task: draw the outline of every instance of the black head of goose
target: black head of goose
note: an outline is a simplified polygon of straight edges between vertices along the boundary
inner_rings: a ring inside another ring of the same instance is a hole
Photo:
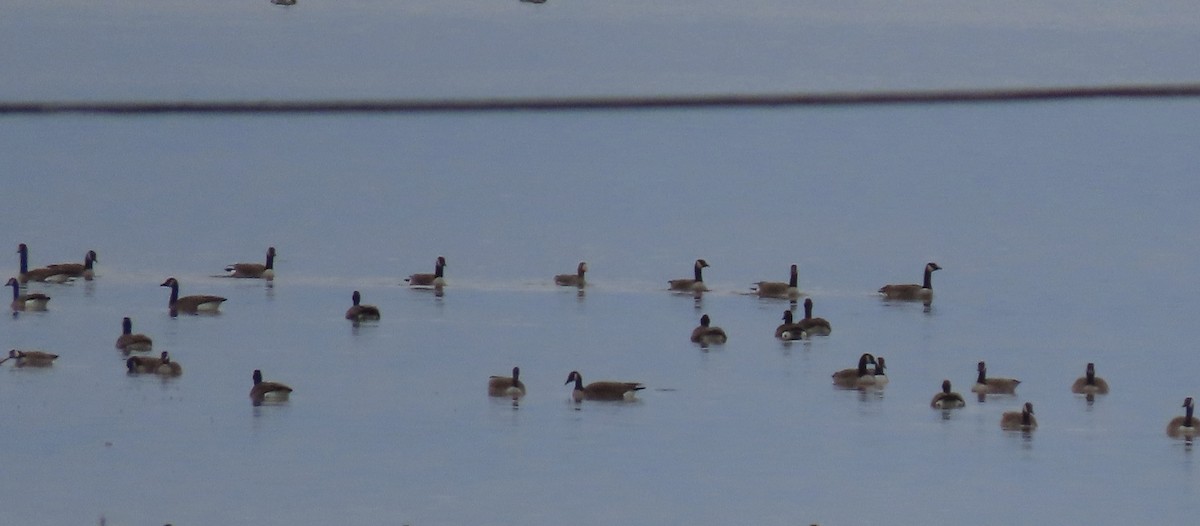
[[[555,285],[564,286],[584,287],[586,284],[585,277],[588,267],[586,262],[580,262],[577,267],[576,274],[561,274],[554,276]]]
[[[788,282],[782,282],[762,281],[754,283],[753,292],[762,298],[773,298],[795,300],[802,295],[798,288],[798,265],[792,264],[790,268],[790,276]]]
[[[564,385],[574,382],[572,397],[577,403],[583,400],[622,401],[631,401],[636,399],[636,391],[644,389],[644,385],[638,382],[598,381],[583,385],[582,376],[578,371],[571,371]]]
[[[675,291],[692,292],[703,292],[708,290],[703,281],[702,269],[710,266],[704,259],[697,259],[694,264],[694,276],[690,279],[681,279],[669,280],[669,290]]]
[[[857,367],[837,371],[832,375],[833,383],[840,387],[852,389],[874,385],[875,381],[874,371],[868,368],[868,365],[876,365],[876,358],[871,353],[864,353],[860,357]]]
[[[794,322],[793,314],[791,310],[785,310],[782,316],[783,323],[778,326],[775,331],[775,337],[784,340],[803,340],[807,335],[802,326]]]
[[[828,336],[831,332],[831,324],[823,318],[815,317],[812,316],[813,308],[813,302],[811,298],[806,298],[804,304],[805,318],[797,322],[809,335]]]
[[[53,362],[59,357],[58,355],[42,351],[24,351],[15,349],[11,349],[7,357],[0,361],[0,363],[10,360],[14,360],[14,367],[47,367],[53,365]]]
[[[446,266],[446,259],[442,256],[438,256],[435,262],[435,270],[433,274],[423,273],[418,273],[410,275],[405,281],[411,286],[420,287],[430,287],[439,288],[445,286],[444,269]]]
[[[711,326],[711,319],[708,314],[703,314],[699,321],[699,326],[695,327],[692,332],[690,338],[692,342],[704,345],[717,344],[724,344],[727,340],[727,336],[725,332],[721,327]]]
[[[490,376],[488,382],[488,395],[494,397],[504,397],[516,400],[522,397],[526,394],[526,388],[522,381],[519,379],[520,371],[519,367],[514,366],[512,372],[512,376]]]
[[[885,358],[882,356],[875,356],[875,364],[873,373],[874,379],[874,385],[879,386],[883,386],[887,384],[889,380],[885,373],[886,365]]]
[[[143,352],[152,350],[152,339],[144,334],[138,333],[132,333],[132,323],[130,317],[124,317],[122,323],[122,334],[117,338],[115,347],[127,354],[131,352]]]
[[[376,306],[372,305],[361,304],[361,295],[359,291],[355,290],[352,294],[352,306],[346,311],[345,318],[354,322],[367,321],[376,321],[380,319],[380,311]]]
[[[988,377],[986,373],[986,365],[984,361],[979,361],[977,367],[978,374],[976,382],[972,387],[971,391],[975,393],[983,395],[990,394],[1014,394],[1017,387],[1021,381],[1010,378],[1004,378]]]
[[[1015,430],[1030,431],[1037,428],[1038,424],[1034,414],[1032,403],[1026,402],[1021,411],[1016,411],[1004,412],[1001,417],[1000,426],[1006,430]]]
[[[1184,438],[1191,439],[1200,434],[1200,424],[1193,416],[1194,405],[1192,396],[1184,399],[1182,406],[1185,408],[1185,415],[1174,417],[1168,424],[1166,431],[1169,436],[1179,438]]]
[[[225,271],[229,273],[228,276],[235,278],[242,278],[263,279],[269,281],[273,280],[275,274],[273,265],[276,254],[276,248],[272,246],[267,249],[265,263],[235,263],[225,267]]]
[[[1076,394],[1094,395],[1099,394],[1108,394],[1109,390],[1108,383],[1102,378],[1096,376],[1094,363],[1088,363],[1086,366],[1085,375],[1076,379],[1072,385],[1071,391]]]
[[[259,405],[269,398],[281,401],[287,399],[293,389],[286,385],[278,382],[268,381],[263,381],[262,371],[257,369],[253,371],[252,378],[253,384],[251,389],[249,395],[255,405]]]
[[[885,299],[898,300],[931,300],[933,295],[931,278],[933,272],[942,269],[936,262],[928,262],[924,269],[924,277],[923,284],[919,285],[913,284],[891,284],[881,287],[878,291]]]
[[[228,299],[213,295],[199,295],[179,296],[179,282],[175,277],[170,277],[159,286],[169,287],[171,292],[168,304],[169,310],[172,314],[181,312],[186,314],[211,313],[218,312],[221,304]]]
[[[6,284],[12,288],[12,299],[10,306],[13,311],[45,311],[50,297],[42,293],[34,293],[20,294],[20,284],[16,278],[10,278]]]
[[[934,395],[930,403],[931,407],[939,409],[950,409],[961,408],[965,406],[965,399],[958,393],[951,390],[951,382],[947,379],[942,381],[942,391]]]

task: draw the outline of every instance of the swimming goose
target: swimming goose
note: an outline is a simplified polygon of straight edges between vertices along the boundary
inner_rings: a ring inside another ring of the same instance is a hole
[[[782,317],[783,323],[778,326],[775,331],[775,337],[784,340],[799,340],[803,339],[807,336],[803,328],[798,324],[793,322],[793,314],[791,310],[785,310]]]
[[[807,298],[804,303],[805,317],[797,323],[803,328],[808,335],[828,336],[831,332],[831,324],[823,318],[815,318],[812,316],[813,304],[811,298]]]
[[[1017,387],[1020,382],[1019,380],[1008,378],[990,378],[986,376],[986,367],[985,362],[981,361],[977,365],[978,374],[976,383],[973,385],[971,391],[980,394],[1014,394]]]
[[[41,293],[36,293],[20,294],[19,288],[20,288],[17,278],[10,278],[6,285],[12,287],[13,291],[13,298],[10,305],[13,311],[45,311],[50,297]]]
[[[1109,391],[1109,387],[1106,381],[1102,378],[1096,377],[1094,363],[1087,363],[1085,376],[1079,378],[1072,384],[1071,391],[1076,394],[1084,394],[1088,395],[1101,394],[1107,394]]]
[[[94,277],[93,263],[98,262],[95,250],[89,250],[85,255],[83,263],[61,263],[33,269],[28,269],[28,246],[22,242],[17,249],[20,256],[20,271],[17,277],[22,284],[30,281],[63,283],[75,278],[82,277],[90,282]]]
[[[1200,433],[1200,422],[1194,419],[1193,414],[1193,401],[1192,397],[1186,397],[1182,405],[1185,409],[1185,415],[1173,418],[1169,423],[1166,430],[1168,435],[1172,437],[1176,437],[1193,438]]]
[[[225,271],[230,273],[228,277],[239,278],[260,278],[268,281],[272,281],[274,277],[274,272],[273,265],[276,254],[276,249],[272,246],[267,249],[265,264],[253,263],[235,263],[225,267]]]
[[[47,367],[52,365],[54,360],[58,358],[58,355],[41,351],[24,351],[12,349],[7,357],[0,361],[2,363],[11,359],[15,360],[14,367]]]
[[[567,286],[584,287],[586,284],[585,277],[588,267],[586,262],[580,262],[577,267],[577,274],[560,274],[555,276],[554,280],[557,286]]]
[[[115,347],[125,353],[149,351],[152,349],[152,339],[144,334],[139,333],[137,334],[132,333],[132,323],[130,317],[124,317],[122,324],[122,333],[116,341]]]
[[[584,386],[582,382],[582,375],[576,371],[571,371],[564,385],[574,382],[572,396],[575,401],[579,402],[585,399],[592,400],[623,400],[630,401],[635,399],[636,392],[645,388],[640,382],[633,382],[600,381],[591,383]]]
[[[887,384],[889,380],[885,373],[886,366],[884,357],[880,356],[875,356],[875,365],[873,373],[874,379],[874,384],[881,387]]]
[[[1003,412],[1000,423],[1002,429],[1009,430],[1017,430],[1030,431],[1037,428],[1038,424],[1034,414],[1032,403],[1026,402],[1021,411]]]
[[[345,318],[354,322],[365,321],[376,321],[380,319],[380,311],[376,306],[370,305],[364,305],[360,304],[361,298],[360,292],[356,290],[352,295],[352,306],[346,311]]]
[[[931,300],[933,295],[931,280],[932,272],[942,269],[937,263],[931,262],[925,266],[924,273],[924,280],[922,285],[910,284],[890,284],[882,287],[878,290],[886,299],[899,300]]]
[[[293,390],[293,389],[286,385],[276,382],[269,382],[263,381],[261,371],[257,369],[252,373],[253,385],[249,393],[249,395],[255,405],[259,405],[268,397],[278,400],[285,400]]]
[[[173,313],[181,312],[189,314],[196,314],[200,312],[209,312],[214,313],[218,311],[222,302],[227,301],[227,299],[223,297],[212,295],[192,295],[179,297],[179,284],[177,278],[170,277],[159,286],[170,287],[171,293],[168,304],[169,310]]]
[[[525,385],[519,380],[519,367],[514,367],[512,371],[512,376],[490,376],[488,383],[488,395],[494,397],[507,397],[515,400],[523,397],[526,393]]]
[[[439,256],[435,263],[435,270],[434,274],[422,273],[413,274],[404,279],[412,286],[434,287],[439,288],[445,286],[444,269],[446,265],[445,257]]]
[[[858,388],[873,385],[875,382],[875,377],[872,371],[867,368],[868,364],[875,365],[876,361],[875,357],[869,353],[863,353],[860,358],[856,368],[843,369],[832,374],[833,383],[840,387],[847,388]]]
[[[794,300],[799,298],[801,294],[798,288],[798,266],[794,264],[790,268],[790,277],[788,283],[780,282],[761,281],[754,283],[755,287],[752,289],[761,298],[774,298]]]
[[[159,358],[140,356],[134,356],[127,359],[126,364],[129,373],[150,373],[168,376],[178,376],[182,374],[182,369],[180,364],[171,360],[167,351],[163,351]]]
[[[697,259],[694,264],[694,277],[691,279],[681,279],[669,280],[669,290],[675,291],[698,292],[703,292],[708,290],[703,281],[702,270],[710,265],[703,259]]]
[[[710,326],[711,321],[709,315],[705,314],[700,319],[700,325],[694,328],[691,334],[691,341],[695,343],[699,343],[703,345],[716,344],[724,344],[727,340],[727,336],[724,330],[719,327]]]
[[[951,391],[951,382],[947,379],[942,382],[942,391],[934,395],[930,403],[931,407],[941,409],[948,409],[961,408],[965,406],[965,401],[959,393]]]

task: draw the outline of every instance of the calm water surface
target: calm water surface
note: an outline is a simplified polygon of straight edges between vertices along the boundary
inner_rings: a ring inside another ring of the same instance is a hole
[[[1192,364],[1196,331],[1189,307],[1197,293],[1200,104],[1189,101],[1075,103],[801,110],[322,117],[5,118],[0,133],[5,154],[3,239],[11,274],[17,273],[16,244],[29,243],[33,265],[81,259],[88,248],[100,253],[96,282],[29,287],[53,296],[49,312],[20,314],[0,323],[4,348],[43,348],[63,356],[50,370],[0,366],[0,412],[7,449],[0,485],[2,524],[248,524],[539,524],[672,523],[843,524],[1186,523],[1198,510],[1196,451],[1162,432],[1185,396],[1200,394]],[[784,280],[789,264],[799,264],[801,286],[835,327],[830,337],[783,345],[771,336],[786,303],[743,295],[754,280]],[[177,379],[127,376],[114,342],[124,315],[185,368]],[[992,374],[1022,379],[1017,397],[996,396],[945,415],[927,406],[944,377],[966,393],[981,359]],[[570,403],[564,380],[571,369],[592,380],[637,380],[649,386],[636,404]],[[891,383],[881,391],[836,391],[828,377],[864,352],[887,356]],[[885,283],[918,281],[925,261],[940,262],[934,305],[882,303],[872,292]],[[180,278],[183,293],[228,296],[221,315],[171,318],[166,311],[168,275]],[[268,244],[279,249],[275,284],[213,278],[227,262],[260,260]],[[520,365],[530,394],[517,406],[485,397],[486,378]],[[253,368],[297,389],[286,404],[252,407],[247,396]],[[705,276],[713,290],[699,301],[664,291],[667,279],[689,276],[698,256],[712,263]],[[443,297],[399,285],[412,272],[430,272],[436,255],[447,256],[449,285]],[[1090,360],[1114,388],[1092,405],[1068,391]],[[1029,436],[999,430],[1000,413],[1033,401],[1041,427]],[[729,344],[702,350],[686,338],[703,312],[731,334]],[[353,328],[342,316],[355,289],[384,312],[382,321]],[[549,282],[587,259],[592,285],[582,295]]]

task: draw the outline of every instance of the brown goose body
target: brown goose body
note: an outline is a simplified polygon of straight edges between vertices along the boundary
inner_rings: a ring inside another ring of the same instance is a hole
[[[873,370],[866,366],[876,364],[876,360],[874,356],[869,353],[865,353],[860,356],[858,367],[840,370],[832,374],[833,383],[839,387],[846,388],[857,388],[875,385],[875,376]]]
[[[152,348],[152,339],[144,334],[138,333],[132,333],[132,323],[130,317],[124,317],[122,324],[122,333],[116,340],[115,347],[125,353],[150,351]]]
[[[669,280],[669,290],[687,292],[703,292],[708,290],[703,281],[702,269],[710,265],[703,259],[697,259],[694,264],[694,276],[690,279],[681,279]]]
[[[804,303],[805,318],[797,322],[808,335],[827,336],[832,333],[831,324],[823,318],[815,317],[812,316],[813,306],[812,298],[807,298]]]
[[[580,262],[577,267],[576,274],[561,274],[554,276],[555,285],[564,286],[584,287],[586,285],[585,274],[588,269],[587,262]]]
[[[752,290],[761,298],[773,298],[795,300],[799,298],[802,294],[798,288],[798,266],[794,264],[790,268],[790,277],[788,282],[782,282],[762,281],[754,283],[755,287]]]
[[[253,385],[248,395],[256,405],[260,404],[268,398],[279,400],[286,399],[294,389],[282,383],[269,381],[263,381],[261,370],[255,369],[252,375]]]
[[[59,356],[48,352],[31,350],[26,351],[11,349],[7,357],[0,361],[0,363],[10,360],[14,360],[14,367],[47,367],[53,365],[53,363]]]
[[[965,406],[965,399],[959,393],[951,391],[951,384],[948,379],[943,381],[942,386],[942,391],[934,395],[930,403],[931,407],[939,409],[950,409],[961,408]]]
[[[264,279],[270,282],[274,277],[274,270],[273,266],[276,253],[276,249],[272,246],[267,250],[265,263],[235,263],[225,267],[225,271],[229,273],[229,277],[237,278]]]
[[[361,298],[360,292],[356,290],[352,294],[352,306],[346,311],[345,318],[354,322],[367,321],[376,321],[380,319],[380,311],[376,306],[370,305],[360,304]]]
[[[937,263],[931,262],[925,266],[923,284],[919,285],[915,284],[891,284],[881,287],[878,291],[885,299],[896,300],[908,300],[910,301],[919,300],[923,301],[932,299],[933,293],[931,280],[932,272],[942,269]]]
[[[1194,406],[1192,397],[1186,397],[1182,405],[1185,409],[1185,415],[1174,417],[1167,425],[1166,431],[1169,436],[1177,438],[1186,438],[1190,439],[1200,435],[1200,421],[1197,421],[1193,415]]]
[[[149,373],[167,376],[178,376],[182,374],[182,369],[181,365],[170,358],[168,352],[163,351],[159,357],[133,356],[126,360],[127,371],[130,373]]]
[[[28,269],[28,246],[22,242],[17,250],[20,255],[20,272],[18,278],[21,283],[31,281],[61,283],[77,278],[83,278],[89,281],[94,278],[94,263],[98,261],[95,250],[89,250],[85,255],[83,263],[65,263],[53,264],[38,268]]]
[[[42,293],[34,293],[20,294],[20,284],[16,278],[10,278],[6,285],[12,287],[12,300],[9,307],[14,311],[45,311],[50,297]]]
[[[1079,378],[1072,384],[1071,391],[1076,394],[1094,395],[1097,394],[1108,394],[1109,390],[1108,383],[1102,378],[1095,376],[1094,363],[1088,363],[1086,367],[1085,376]]]
[[[1010,378],[1004,378],[988,377],[986,374],[986,367],[985,362],[979,361],[977,368],[978,374],[976,383],[972,387],[971,391],[978,394],[1014,394],[1017,387],[1021,381]]]
[[[196,314],[202,312],[207,312],[214,313],[218,311],[222,302],[227,301],[227,299],[223,297],[211,295],[192,295],[179,297],[179,284],[176,278],[170,277],[159,286],[171,288],[171,293],[168,304],[169,310],[173,313],[180,312],[190,314]]]
[[[1009,430],[1015,430],[1030,431],[1037,428],[1038,424],[1034,414],[1032,403],[1026,402],[1021,411],[1003,412],[1000,423],[1002,429]]]
[[[727,340],[727,335],[724,330],[719,327],[711,326],[711,318],[706,314],[700,318],[700,325],[694,328],[691,334],[690,341],[704,345],[715,344],[724,344]]]
[[[411,286],[428,287],[432,287],[439,288],[445,286],[444,269],[446,265],[445,257],[439,256],[435,262],[435,272],[431,274],[427,273],[418,273],[410,275],[405,281]]]
[[[636,391],[646,388],[640,382],[599,381],[584,385],[581,374],[573,370],[569,375],[564,385],[574,382],[572,394],[574,401],[579,402],[583,400],[597,400],[606,401],[635,400]]]
[[[488,395],[494,397],[507,397],[516,400],[526,395],[526,388],[519,378],[520,371],[518,367],[514,367],[511,376],[490,376],[488,382]]]
[[[801,340],[807,336],[802,326],[794,322],[793,313],[789,310],[785,310],[782,317],[783,323],[778,326],[775,331],[775,337],[784,340]]]

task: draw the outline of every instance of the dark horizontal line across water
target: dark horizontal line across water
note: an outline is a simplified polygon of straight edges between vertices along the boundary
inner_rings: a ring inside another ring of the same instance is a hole
[[[186,114],[383,113],[559,111],[802,106],[838,106],[1037,101],[1103,98],[1145,98],[1200,97],[1200,83],[1171,84],[924,90],[771,94],[690,95],[587,97],[501,98],[423,100],[416,99],[257,101],[106,101],[84,102],[56,101],[0,102],[0,114],[153,114],[176,113]]]

